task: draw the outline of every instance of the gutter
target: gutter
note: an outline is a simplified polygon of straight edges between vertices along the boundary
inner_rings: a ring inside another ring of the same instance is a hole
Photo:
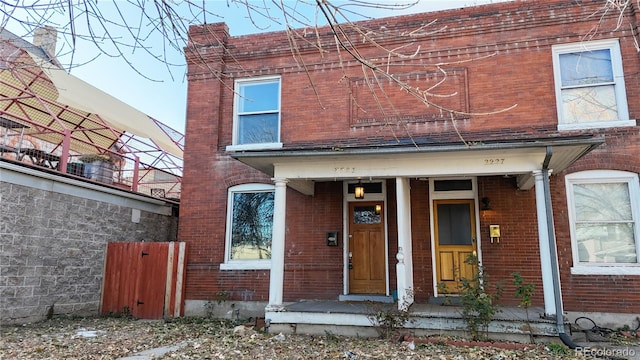
[[[481,143],[470,146],[458,143],[434,143],[411,146],[403,146],[387,145],[352,147],[347,146],[341,147],[324,147],[300,149],[296,148],[281,148],[270,150],[244,150],[226,151],[227,155],[235,159],[250,158],[265,158],[276,157],[280,158],[295,157],[334,156],[399,154],[468,151],[505,150],[539,148],[544,146],[548,148],[552,146],[567,146],[582,145],[587,147],[582,155],[587,153],[605,141],[602,137],[583,136],[567,139],[550,139],[531,141],[522,141],[491,143]]]
[[[559,338],[566,346],[573,350],[581,348],[576,345],[565,331],[563,313],[563,307],[560,284],[560,278],[556,242],[551,204],[549,173],[549,165],[553,152],[552,145],[546,146],[546,154],[542,165],[543,187],[545,198],[546,215],[550,252],[555,305],[556,309],[556,326]],[[623,358],[606,355],[596,355],[597,358],[605,358],[611,360],[626,360]]]
[[[556,241],[553,220],[550,190],[549,171],[549,166],[553,152],[552,146],[546,146],[546,154],[542,166],[542,172],[545,201],[546,215],[550,253],[551,268],[552,274],[556,315],[556,326],[558,335],[563,343],[571,349],[576,349],[577,346],[566,333],[564,325],[563,308],[560,284],[560,279]]]

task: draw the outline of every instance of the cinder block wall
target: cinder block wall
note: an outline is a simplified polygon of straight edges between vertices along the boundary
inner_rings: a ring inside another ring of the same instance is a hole
[[[97,315],[99,311],[106,246],[107,242],[124,241],[176,241],[177,216],[170,205],[162,201],[38,172],[22,173],[18,167],[0,161],[0,324],[24,323],[42,320],[49,316],[68,315]]]

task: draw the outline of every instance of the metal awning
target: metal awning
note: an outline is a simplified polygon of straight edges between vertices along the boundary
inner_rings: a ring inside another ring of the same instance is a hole
[[[182,137],[176,132],[129,105],[77,78],[69,74],[39,48],[5,30],[0,30],[0,115],[8,120],[31,127],[25,134],[53,144],[60,144],[63,139],[63,133],[68,129],[76,141],[71,146],[72,150],[81,153],[96,153],[95,145],[103,149],[111,149],[115,146],[122,146],[131,135],[147,138],[160,149],[179,158],[183,157]]]
[[[30,126],[17,122],[11,120],[0,116],[0,127],[2,127],[10,129],[18,129],[27,128]]]
[[[119,132],[126,131],[132,134],[150,139],[162,149],[178,157],[183,158],[183,151],[176,144],[150,117],[129,105],[77,78],[69,74],[64,70],[48,62],[40,61],[37,65],[51,82],[57,91],[57,97],[54,101],[91,114],[96,114],[105,121],[114,129]]]
[[[0,120],[0,126],[4,130],[1,140],[1,155],[3,160],[21,162],[59,172],[87,178],[91,176],[84,173],[84,162],[89,159],[102,159],[111,163],[115,169],[113,175],[96,180],[127,190],[154,195],[161,190],[165,198],[179,199],[183,166],[184,135],[110,95],[69,74],[40,47],[34,45],[5,30],[0,28]],[[50,163],[42,162],[48,159],[58,159]]]

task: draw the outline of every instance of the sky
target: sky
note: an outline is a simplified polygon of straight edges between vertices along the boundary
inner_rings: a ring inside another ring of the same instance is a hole
[[[104,44],[105,54],[96,48],[95,44],[77,39],[76,44],[72,45],[69,38],[59,34],[57,49],[58,58],[71,74],[81,79],[184,134],[187,96],[186,67],[183,55],[179,49],[164,48],[161,38],[149,37],[144,44],[150,51],[123,47],[122,54]],[[248,19],[246,7],[224,0],[205,0],[208,10],[220,16],[206,15],[208,23],[223,22],[227,23],[231,35],[235,36],[282,30],[282,26],[272,21],[258,19],[259,29]],[[417,4],[405,10],[384,11],[369,9],[367,15],[374,17],[393,16],[475,5],[497,1],[485,0],[449,0],[445,1],[427,0],[420,0]],[[116,0],[119,7],[114,6],[107,1],[99,2],[101,11],[105,18],[114,19],[136,13],[136,9],[132,7],[127,11],[127,1]],[[55,25],[67,21],[68,14],[54,13],[47,19]],[[168,66],[149,55],[149,51],[156,54],[164,54],[172,65]],[[23,29],[13,26],[9,21],[6,28],[22,37]],[[406,3],[412,0],[375,0],[379,2],[396,3]],[[282,0],[288,5],[301,5],[294,0]],[[78,21],[78,32],[82,32],[82,21]],[[99,34],[100,29],[94,27],[94,33]],[[314,7],[307,5],[306,13]],[[72,54],[70,50],[73,45],[76,50]],[[25,40],[32,41],[29,37],[25,36]],[[133,24],[138,17],[131,19]],[[262,0],[255,3],[261,5]],[[275,17],[282,17],[276,13]]]

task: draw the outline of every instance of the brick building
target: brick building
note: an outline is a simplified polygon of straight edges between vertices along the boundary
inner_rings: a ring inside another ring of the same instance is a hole
[[[503,305],[517,305],[510,274],[517,271],[537,288],[532,303],[547,315],[597,313],[619,326],[640,311],[640,156],[640,136],[635,118],[640,114],[640,58],[634,44],[638,37],[638,10],[631,5],[621,14],[601,11],[602,1],[545,0],[512,2],[358,22],[379,46],[363,40],[352,46],[375,66],[391,69],[389,78],[350,57],[345,48],[338,54],[332,33],[325,27],[297,38],[298,52],[293,54],[285,31],[232,37],[223,23],[191,27],[186,53],[188,65],[188,98],[185,163],[178,239],[189,243],[186,299],[193,312],[205,302],[221,299],[265,309],[274,319],[286,304],[303,300],[348,301],[352,300],[397,301],[399,305],[436,302],[446,293],[456,293],[461,277],[471,277],[477,269],[463,261],[474,253],[493,282],[504,283]],[[345,27],[354,39],[366,36]],[[415,95],[428,88],[427,101]],[[383,49],[395,49],[406,56],[393,55]]]

